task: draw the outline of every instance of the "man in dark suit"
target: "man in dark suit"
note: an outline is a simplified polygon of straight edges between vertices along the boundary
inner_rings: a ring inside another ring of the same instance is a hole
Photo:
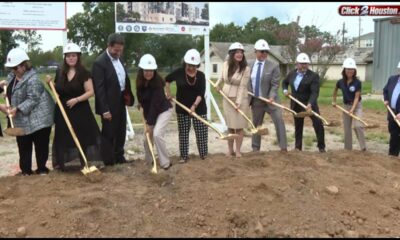
[[[109,35],[107,42],[107,48],[95,61],[92,68],[92,75],[95,93],[95,106],[96,114],[100,114],[102,121],[102,138],[101,147],[105,165],[113,165],[116,163],[125,163],[124,152],[124,148],[126,133],[126,115],[125,106],[133,106],[134,101],[134,97],[131,90],[130,80],[126,71],[120,58],[122,54],[124,45],[124,39],[122,35],[114,33]]]
[[[286,96],[291,95],[307,106],[307,111],[313,111],[319,114],[319,110],[317,100],[319,93],[320,84],[319,81],[319,75],[308,69],[310,61],[306,53],[300,53],[296,59],[296,69],[288,73],[282,84],[283,91]],[[317,145],[320,152],[325,152],[324,128],[321,120],[315,116],[310,116],[317,139]],[[302,151],[302,139],[304,122],[304,118],[298,118],[294,117],[295,127],[295,149]],[[298,113],[305,110],[298,104],[291,100],[291,108]],[[291,88],[291,94],[288,90],[289,84]]]
[[[256,60],[253,62],[249,62],[249,66],[251,69],[251,78],[248,85],[248,91],[252,92],[256,96],[267,98],[272,102],[280,102],[278,93],[280,77],[280,73],[279,64],[278,64],[267,59],[268,54],[270,49],[268,44],[264,39],[260,39],[255,43],[254,47],[256,55]],[[266,111],[270,115],[274,123],[279,145],[282,152],[287,152],[287,143],[286,132],[281,109],[273,105],[265,103],[265,102],[255,97],[250,97],[250,102],[252,113],[253,123],[256,127],[262,125]],[[253,151],[259,151],[261,146],[261,135],[252,135],[252,147]]]
[[[392,109],[395,114],[397,119],[400,120],[400,74],[389,77],[388,81],[383,90],[384,104]],[[397,124],[394,118],[388,113],[387,117],[388,121],[388,130],[390,134],[389,149],[389,155],[395,156],[399,156],[400,148],[400,128]],[[400,69],[400,61],[397,68]]]

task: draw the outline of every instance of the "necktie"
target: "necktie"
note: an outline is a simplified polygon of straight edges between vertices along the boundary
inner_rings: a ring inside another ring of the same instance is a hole
[[[261,67],[262,63],[260,62],[259,61],[256,75],[255,91],[255,96],[258,97],[259,95],[260,79],[261,71]]]

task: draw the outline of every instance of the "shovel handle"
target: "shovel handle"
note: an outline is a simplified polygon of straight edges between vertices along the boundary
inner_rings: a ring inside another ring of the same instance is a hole
[[[385,105],[388,110],[392,116],[394,120],[395,120],[399,127],[400,127],[400,122],[396,117],[395,113],[393,111],[390,107],[391,106]]]
[[[347,114],[351,117],[359,121],[365,125],[365,126],[369,126],[369,124],[368,124],[360,118],[357,116],[351,113],[342,107],[336,104],[334,107],[336,107],[342,111]]]
[[[253,123],[246,115],[243,111],[238,108],[237,107],[235,103],[224,94],[222,90],[218,90],[218,91],[228,102],[230,104],[235,108],[235,110],[239,112],[250,124],[253,130],[257,130]],[[208,80],[213,86],[215,89],[217,86],[217,85],[209,79]]]
[[[152,172],[157,173],[157,169],[156,160],[154,153],[153,144],[151,140],[150,135],[147,130],[147,127],[144,115],[143,108],[141,108],[141,115],[145,130],[146,139],[148,144],[149,149],[151,153],[153,161],[153,167]]]
[[[11,114],[9,113],[9,109],[10,105],[7,95],[7,85],[4,86],[5,98],[7,110],[7,113],[10,120],[11,128],[14,128],[14,126]]]
[[[248,91],[248,94],[265,102],[281,108],[287,111],[288,111],[294,115],[298,114],[297,113],[291,109],[283,105],[279,104],[275,102],[273,102],[265,98],[260,96],[256,97],[252,92]]]
[[[215,131],[221,136],[219,137],[224,137],[224,136],[218,129],[213,126],[207,121],[198,115],[194,112],[193,112],[188,108],[184,105],[176,100],[175,98],[171,98],[171,100],[186,111],[190,114],[192,115],[205,124],[209,127],[213,129]]]
[[[53,81],[49,81],[49,85],[56,99],[57,105],[58,105],[60,109],[64,119],[70,132],[75,143],[78,148],[81,155],[84,160],[85,164],[85,168],[89,169],[88,163],[85,155],[83,151],[79,141],[73,128],[66,113],[62,104],[59,98],[59,96],[54,86],[54,85]]]
[[[289,93],[288,97],[294,101],[305,109],[307,110],[307,106],[305,105],[301,102],[295,98],[291,95]],[[312,114],[319,118],[320,119],[326,124],[324,125],[329,125],[328,121],[326,120],[321,116],[317,113],[312,110],[311,109]]]

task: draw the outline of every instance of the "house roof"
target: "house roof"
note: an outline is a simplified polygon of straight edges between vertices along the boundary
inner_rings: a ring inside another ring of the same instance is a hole
[[[373,61],[373,48],[356,48],[352,47],[354,48],[349,48],[345,51],[343,51],[336,55],[334,61],[330,64],[337,64],[341,65],[346,58],[352,58],[355,60],[356,64],[366,64]],[[313,55],[311,59],[312,63],[317,61],[317,56]]]
[[[213,53],[219,57],[223,60],[225,59],[228,53],[229,46],[233,43],[227,42],[210,42],[210,53]],[[288,64],[290,62],[286,59],[289,59],[286,49],[287,49],[287,46],[277,45],[270,45],[270,54],[277,59],[280,63],[284,64]],[[254,44],[242,44],[244,48],[245,54],[247,60],[252,60],[256,59],[256,58],[254,50]],[[201,54],[203,55],[204,53],[204,49]]]
[[[372,32],[362,35],[359,36],[361,37],[355,37],[352,39],[356,40],[360,39],[361,40],[367,40],[372,39],[373,41],[374,37],[374,32]]]

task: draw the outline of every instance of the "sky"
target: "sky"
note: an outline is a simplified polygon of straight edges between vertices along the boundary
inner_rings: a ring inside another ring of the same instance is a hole
[[[345,37],[357,37],[359,33],[359,21],[361,18],[361,35],[374,31],[374,21],[372,20],[380,17],[366,16],[359,17],[357,16],[340,16],[338,12],[339,6],[344,5],[400,5],[400,2],[306,2],[214,2],[209,2],[210,28],[219,23],[228,24],[232,22],[236,25],[243,26],[253,17],[262,19],[273,16],[278,19],[280,23],[288,23],[292,21],[296,21],[298,15],[300,18],[299,26],[314,25],[322,31],[326,31],[334,34],[343,27],[343,23],[345,23],[345,27],[348,32]],[[43,30],[38,32],[42,35],[42,44],[40,47],[45,51],[51,50],[57,46],[62,45],[63,41],[63,36],[62,31]],[[75,14],[83,11],[82,2],[67,2],[67,18],[71,17]]]

